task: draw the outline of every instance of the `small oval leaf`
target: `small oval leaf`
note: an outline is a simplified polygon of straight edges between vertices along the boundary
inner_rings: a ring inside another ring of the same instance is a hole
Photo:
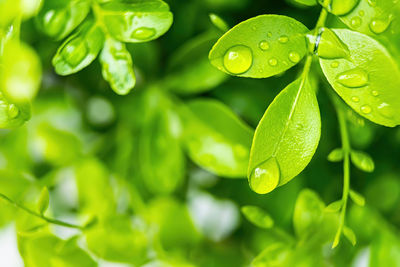
[[[307,52],[307,48],[305,34],[308,30],[305,26],[296,20],[289,17],[277,15],[261,15],[242,22],[234,27],[222,36],[210,51],[209,58],[212,64],[220,70],[232,75],[256,78],[266,78],[280,73],[290,68],[298,63]]]
[[[352,190],[350,190],[349,195],[350,197],[356,205],[363,207],[365,204],[365,198],[360,194]]]
[[[344,226],[343,229],[343,234],[350,242],[353,246],[355,246],[357,242],[356,236],[353,230],[350,228],[346,226]]]
[[[373,159],[366,153],[361,151],[354,151],[354,149],[351,153],[351,160],[354,165],[361,170],[367,172],[373,172],[375,167]]]
[[[337,148],[333,150],[329,153],[329,154],[327,158],[328,160],[329,161],[334,162],[338,162],[343,160],[344,154],[342,149],[341,148]]]
[[[250,222],[259,227],[267,229],[273,227],[274,223],[273,219],[270,216],[267,212],[260,208],[256,206],[251,206],[247,205],[249,206],[244,206],[240,209],[244,215]]]
[[[320,118],[319,109],[315,93],[307,81],[303,83],[300,79],[287,86],[274,100],[270,105],[258,125],[254,137],[251,152],[248,173],[250,184],[254,184],[253,179],[264,180],[265,186],[270,186],[269,179],[274,179],[277,177],[269,175],[274,168],[264,168],[266,163],[273,159],[277,162],[279,181],[274,186],[280,186],[288,182],[301,172],[308,164],[314,154],[319,142],[321,125]],[[260,193],[267,193],[262,190],[256,190]]]
[[[325,212],[332,213],[339,212],[342,207],[343,204],[342,200],[338,200],[338,201],[333,202],[328,205],[324,210]]]

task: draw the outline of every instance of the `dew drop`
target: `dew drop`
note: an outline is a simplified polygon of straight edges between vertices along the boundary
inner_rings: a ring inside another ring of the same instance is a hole
[[[335,61],[331,63],[331,67],[333,68],[337,68],[339,66],[339,62]]]
[[[295,63],[299,62],[301,58],[300,57],[300,56],[297,52],[293,51],[289,53],[289,60],[294,63]]]
[[[372,110],[370,106],[368,105],[363,105],[361,108],[361,112],[365,114],[367,114],[371,113]]]
[[[228,49],[224,56],[223,62],[226,69],[228,71],[233,74],[240,74],[246,72],[251,67],[253,60],[252,52],[250,48],[246,46],[242,45],[238,45],[232,47]]]
[[[375,7],[376,5],[376,0],[369,0],[367,1],[368,3],[371,7]]]
[[[284,44],[288,42],[289,38],[286,36],[284,35],[280,37],[279,36],[278,41],[283,44]]]
[[[361,17],[365,15],[365,12],[362,10],[361,9],[358,13]]]
[[[259,48],[264,51],[269,49],[270,47],[269,43],[265,40],[262,40],[259,44]]]
[[[275,66],[279,63],[278,62],[276,58],[271,58],[271,60],[270,58],[268,62],[270,66]]]
[[[378,96],[379,94],[379,92],[375,90],[374,90],[370,93],[374,96]]]
[[[362,22],[362,21],[360,17],[353,17],[350,22],[350,23],[353,28],[357,28],[361,26]]]
[[[268,37],[272,37],[272,33],[270,32],[268,32],[267,35]]]
[[[383,102],[383,103],[380,104],[377,109],[379,113],[383,116],[387,118],[392,118],[395,114],[394,110],[391,107],[388,103]]]
[[[351,99],[352,101],[357,103],[358,102],[360,101],[359,97],[355,96],[354,95]]]
[[[146,27],[140,27],[133,31],[133,32],[131,36],[133,38],[141,40],[145,40],[150,38],[154,36],[156,33],[155,29]]]
[[[363,70],[359,68],[349,70],[341,73],[336,77],[337,81],[344,86],[348,87],[353,88],[361,87],[367,85],[368,81],[368,74]]]
[[[389,26],[391,22],[391,20],[389,19],[384,20],[380,19],[373,19],[369,25],[370,30],[376,34],[379,34],[384,32]]]
[[[250,186],[252,190],[259,194],[265,194],[270,192],[276,188],[279,182],[280,176],[280,172],[277,160],[274,158],[270,158],[265,161],[256,167],[255,167],[250,176]]]
[[[17,106],[13,104],[10,104],[8,107],[8,114],[9,118],[14,119],[12,118],[16,118],[19,114],[19,110]]]

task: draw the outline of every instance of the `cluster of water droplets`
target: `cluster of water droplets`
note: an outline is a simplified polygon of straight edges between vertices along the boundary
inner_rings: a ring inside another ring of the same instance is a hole
[[[223,63],[226,70],[233,74],[239,74],[243,73],[247,71],[251,68],[253,61],[253,51],[248,46],[242,45],[237,45],[230,48],[226,51],[223,59]],[[272,37],[272,33],[268,31],[266,39],[262,39],[258,44],[258,48],[263,52],[268,52],[271,48],[271,43],[267,39]],[[288,60],[295,64],[299,62],[301,58],[300,54],[295,51],[290,51],[288,54]],[[279,65],[279,61],[276,57],[272,56],[267,61],[270,67],[274,67]],[[281,45],[286,45],[289,41],[289,37],[285,35],[281,35],[277,40]],[[283,60],[281,63],[285,65],[289,65],[287,61]],[[261,73],[264,70],[260,69]],[[252,28],[255,30],[255,27]]]

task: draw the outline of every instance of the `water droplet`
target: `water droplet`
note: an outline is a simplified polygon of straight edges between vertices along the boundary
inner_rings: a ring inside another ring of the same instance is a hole
[[[287,43],[289,39],[287,36],[282,36],[278,38],[278,41],[283,44]]]
[[[391,118],[394,117],[395,113],[394,111],[388,103],[383,102],[383,103],[380,104],[377,109],[379,113],[383,116],[387,118]]]
[[[351,99],[352,101],[357,103],[358,102],[360,101],[359,97],[355,96],[354,95]]]
[[[250,176],[250,186],[252,190],[259,194],[265,194],[270,192],[276,188],[279,182],[280,176],[280,172],[277,160],[274,158],[270,158],[256,167],[252,172]]]
[[[336,77],[337,81],[344,86],[348,87],[353,88],[361,87],[367,85],[368,81],[368,74],[363,70],[359,68],[349,70],[341,73]]]
[[[361,26],[362,22],[362,21],[360,17],[353,17],[350,22],[350,23],[353,28],[357,28]]]
[[[242,45],[238,45],[232,47],[228,49],[224,56],[223,62],[226,69],[228,71],[233,74],[240,74],[246,72],[251,67],[253,60],[252,52],[250,48],[246,46]]]
[[[365,114],[367,114],[371,113],[372,110],[370,106],[368,105],[363,105],[361,108],[361,112]]]
[[[268,65],[275,66],[279,63],[278,62],[276,58],[272,58],[270,59],[269,59],[268,63],[270,64]]]
[[[270,47],[269,43],[265,40],[262,40],[259,44],[259,48],[264,51],[269,49]]]
[[[391,20],[389,19],[384,20],[380,19],[373,19],[369,25],[371,31],[375,33],[375,34],[379,34],[385,31],[389,26],[391,22]]]
[[[370,93],[374,96],[378,96],[379,94],[379,92],[375,90],[374,90]]]
[[[339,62],[335,61],[331,63],[331,67],[333,68],[337,68],[339,66]]]
[[[293,62],[294,63],[295,63],[299,62],[301,58],[300,59],[300,55],[297,52],[293,51],[289,53],[289,60]]]
[[[349,55],[349,51],[347,45],[343,43],[337,35],[331,30],[327,28],[323,28],[322,27],[320,36],[321,35],[316,52],[319,57],[328,59],[343,58],[347,58]]]
[[[131,36],[133,38],[141,40],[145,40],[150,38],[154,36],[156,33],[155,29],[146,27],[140,27],[133,31],[133,32]]]
[[[256,26],[252,26],[252,30],[254,31],[258,29],[257,28]]]
[[[268,37],[272,37],[272,33],[270,32],[268,32],[267,35]]]
[[[16,118],[19,114],[19,110],[17,106],[13,104],[10,104],[8,107],[8,114],[9,118],[14,119],[12,118]]]
[[[362,10],[361,9],[358,13],[361,17],[365,15],[365,12]]]

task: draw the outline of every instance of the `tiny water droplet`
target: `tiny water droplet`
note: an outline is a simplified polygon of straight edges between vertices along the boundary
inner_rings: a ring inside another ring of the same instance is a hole
[[[361,108],[361,112],[365,114],[367,114],[371,113],[372,110],[370,106],[368,105],[363,105]]]
[[[258,29],[257,28],[256,26],[252,26],[252,30],[254,31]]]
[[[360,101],[359,97],[355,96],[354,95],[351,99],[352,101],[357,103],[358,102]]]
[[[10,104],[8,107],[8,115],[11,119],[16,118],[19,114],[19,110],[17,106],[13,104]]]
[[[371,31],[375,33],[375,34],[379,34],[384,32],[389,26],[391,22],[391,20],[389,19],[384,20],[380,19],[373,19],[369,25]]]
[[[350,22],[350,23],[353,28],[357,28],[361,26],[362,22],[361,18],[357,16],[355,17],[353,17]]]
[[[278,41],[283,44],[284,44],[288,42],[289,38],[286,36],[284,35],[280,37],[279,36]]]
[[[272,33],[270,32],[268,32],[267,35],[268,37],[272,37]]]
[[[246,46],[242,45],[238,45],[232,47],[228,49],[224,56],[223,62],[226,69],[228,71],[233,74],[240,74],[246,72],[251,67],[253,60],[252,52],[250,48]]]
[[[361,9],[358,13],[361,17],[365,15],[365,12],[362,10]]]
[[[254,169],[251,174],[249,180],[250,186],[252,190],[259,194],[265,194],[270,192],[276,188],[279,182],[280,176],[280,172],[277,160],[274,158],[270,158],[263,162]]]
[[[387,118],[392,118],[395,114],[395,112],[391,106],[387,103],[384,102],[380,104],[377,109],[379,113],[383,116]]]
[[[299,62],[301,58],[300,57],[300,56],[297,52],[293,51],[289,53],[289,60],[294,63],[295,63]]]
[[[375,90],[374,90],[370,93],[374,96],[378,96],[379,94],[379,92]]]
[[[337,68],[339,66],[339,62],[335,61],[331,63],[331,67],[333,68]]]
[[[259,44],[259,48],[264,51],[269,49],[270,47],[269,43],[265,40],[262,40]]]
[[[337,81],[344,86],[348,87],[353,88],[361,87],[367,85],[368,81],[368,74],[363,70],[359,68],[349,70],[341,73],[336,77]]]
[[[270,64],[268,65],[275,66],[279,63],[278,62],[276,58],[272,58],[270,59],[269,59],[268,63]]]
[[[131,37],[137,39],[141,40],[145,40],[150,38],[154,36],[156,33],[155,29],[146,27],[140,27],[133,31]]]

